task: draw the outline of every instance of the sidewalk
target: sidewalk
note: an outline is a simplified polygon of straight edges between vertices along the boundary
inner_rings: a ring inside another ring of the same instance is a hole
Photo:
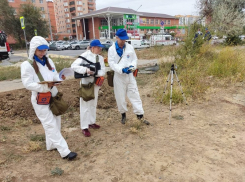
[[[20,89],[24,88],[23,83],[22,85],[21,79],[15,79],[17,80],[5,81],[0,81],[0,92],[5,92],[13,90]],[[138,60],[138,66],[148,65],[150,66],[155,64],[159,62],[158,61],[157,59],[153,59],[151,60]]]

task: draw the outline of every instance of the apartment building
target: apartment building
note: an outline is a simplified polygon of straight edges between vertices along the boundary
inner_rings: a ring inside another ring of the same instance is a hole
[[[71,39],[76,37],[76,31],[78,31],[80,26],[80,21],[77,22],[71,18],[91,12],[96,10],[96,5],[95,0],[8,0],[10,6],[11,6],[15,9],[16,15],[21,5],[22,4],[31,3],[35,6],[41,9],[42,13],[42,17],[49,23],[49,21],[51,25],[52,37],[50,34],[48,40],[61,40],[65,37],[67,37]]]
[[[179,19],[179,25],[189,26],[190,25],[196,22],[197,23],[202,25],[205,26],[205,19],[203,19],[201,20],[199,16],[189,15],[176,15],[175,17]]]

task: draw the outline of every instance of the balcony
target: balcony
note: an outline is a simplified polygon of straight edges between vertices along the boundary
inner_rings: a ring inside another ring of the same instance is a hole
[[[88,5],[94,5],[94,2],[88,2]]]
[[[73,6],[71,9],[70,7],[70,12],[72,12],[76,10],[75,6],[74,8]]]

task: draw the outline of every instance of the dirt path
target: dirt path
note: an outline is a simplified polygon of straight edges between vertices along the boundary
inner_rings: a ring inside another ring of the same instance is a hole
[[[62,133],[72,151],[78,152],[78,158],[71,162],[61,159],[57,151],[45,151],[45,141],[40,142],[40,148],[36,151],[29,151],[36,148],[31,142],[32,136],[39,135],[44,136],[43,128],[37,120],[29,102],[29,92],[23,89],[10,92],[0,93],[1,102],[0,109],[1,128],[0,141],[0,181],[35,181],[58,182],[62,181],[83,182],[158,182],[162,181],[169,182],[245,182],[245,136],[244,127],[245,107],[244,86],[232,86],[226,89],[222,88],[210,89],[205,97],[199,101],[189,102],[191,116],[187,107],[183,105],[174,106],[172,112],[171,125],[168,125],[169,117],[169,106],[160,104],[154,100],[153,94],[155,86],[154,75],[139,75],[138,80],[139,89],[143,103],[146,118],[152,123],[149,127],[138,123],[132,111],[131,104],[128,104],[127,125],[120,124],[120,116],[116,107],[112,89],[105,84],[100,92],[99,107],[97,114],[97,121],[102,127],[98,130],[91,130],[92,137],[86,138],[82,135],[79,125],[79,106],[76,92],[78,85],[77,79],[65,82],[60,89],[65,95],[71,106],[69,112],[62,117]],[[62,175],[50,175],[56,167],[65,171]],[[27,101],[24,107],[23,100]]]

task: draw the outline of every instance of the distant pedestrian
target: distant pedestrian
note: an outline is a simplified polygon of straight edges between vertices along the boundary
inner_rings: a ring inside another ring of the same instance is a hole
[[[205,32],[204,39],[204,40],[208,41],[211,40],[212,37],[210,32],[207,27],[206,29],[205,27],[206,34]]]

